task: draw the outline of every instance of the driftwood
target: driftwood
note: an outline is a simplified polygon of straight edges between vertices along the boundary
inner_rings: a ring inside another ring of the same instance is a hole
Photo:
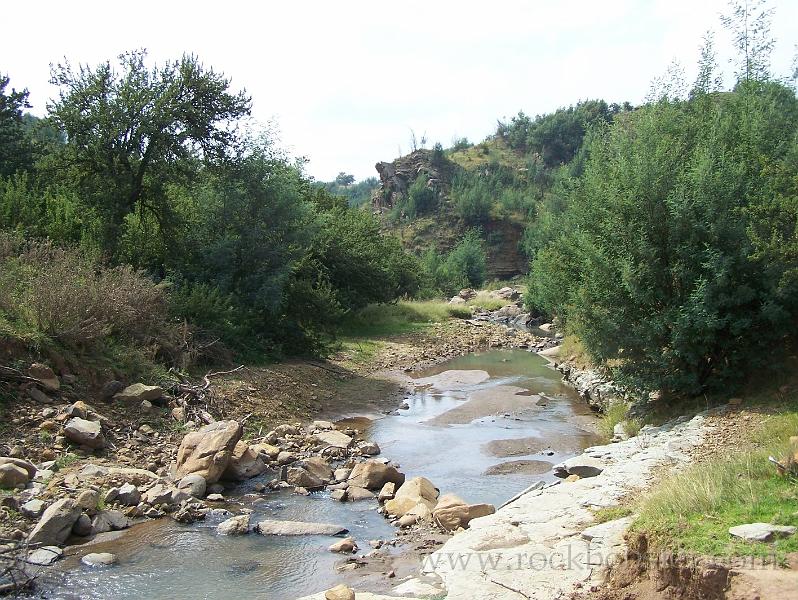
[[[235,368],[224,371],[208,372],[202,378],[201,383],[193,383],[187,378],[176,370],[169,371],[177,380],[170,386],[165,386],[175,399],[174,403],[176,407],[183,407],[187,419],[207,424],[215,422],[214,414],[218,415],[222,413],[221,398],[213,392],[211,378],[232,374],[245,368],[243,364]]]
[[[35,547],[24,543],[20,543],[7,539],[0,539],[0,582],[0,595],[16,594],[32,587],[36,578],[36,573],[32,571],[26,561],[27,554]]]

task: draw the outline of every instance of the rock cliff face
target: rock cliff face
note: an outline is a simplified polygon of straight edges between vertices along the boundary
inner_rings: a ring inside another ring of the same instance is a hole
[[[373,198],[373,207],[377,210],[391,209],[397,200],[407,194],[408,189],[420,174],[427,174],[430,186],[441,195],[448,194],[455,171],[456,165],[444,157],[435,157],[433,151],[424,148],[390,162],[378,162],[375,167],[380,177],[380,186]]]
[[[444,156],[436,156],[432,150],[421,149],[390,162],[379,162],[375,166],[380,178],[380,185],[372,198],[372,210],[379,215],[391,210],[399,200],[407,194],[409,188],[421,173],[428,177],[430,187],[436,191],[441,203],[441,208],[434,219],[419,220],[415,225],[397,232],[406,248],[419,253],[432,246],[442,252],[450,250],[459,240],[468,227],[457,218],[449,197],[453,178],[459,167]],[[507,279],[528,272],[528,260],[518,248],[524,229],[523,224],[509,220],[491,220],[481,225],[488,253],[487,270],[489,279]]]

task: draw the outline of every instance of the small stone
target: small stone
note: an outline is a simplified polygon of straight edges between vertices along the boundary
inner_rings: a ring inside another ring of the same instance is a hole
[[[211,502],[221,502],[225,501],[225,499],[223,495],[218,493],[212,493],[214,494],[209,494],[205,499]]]
[[[103,552],[99,553],[90,553],[81,557],[81,563],[91,567],[103,567],[112,565],[117,562],[117,556],[111,553]]]
[[[45,388],[51,391],[58,391],[60,387],[60,382],[54,371],[49,366],[39,363],[33,363],[28,370],[28,375],[33,378],[39,380]]]
[[[342,584],[330,589],[325,592],[324,595],[325,600],[355,600],[355,594],[352,589],[345,585]]]
[[[204,477],[196,473],[193,473],[181,478],[177,485],[178,490],[185,491],[194,497],[200,499],[205,496],[207,488],[207,484]]]
[[[99,502],[99,493],[95,490],[84,490],[76,497],[76,505],[83,510],[95,510]]]
[[[219,524],[216,530],[219,535],[242,535],[248,533],[249,529],[250,518],[249,514],[243,514],[228,519]]]
[[[347,554],[350,554],[357,551],[358,547],[353,537],[347,537],[329,546],[329,551],[332,552]]]
[[[347,491],[344,489],[338,489],[331,492],[330,498],[337,501],[345,501],[347,496]]]
[[[20,506],[19,511],[25,516],[31,518],[37,518],[41,515],[45,508],[45,504],[42,500],[38,499],[32,499]]]
[[[104,447],[105,441],[101,429],[101,424],[98,422],[86,420],[78,417],[74,417],[69,421],[64,429],[65,436],[71,441],[76,444],[86,446],[93,449],[98,449]]]
[[[347,489],[347,497],[349,501],[355,501],[371,499],[375,498],[375,494],[367,489],[360,487],[350,485]]]
[[[376,442],[371,441],[369,442],[364,442],[359,445],[358,448],[361,454],[371,456],[380,454],[381,450],[379,446]]]
[[[158,386],[150,386],[140,383],[136,383],[113,395],[114,400],[133,402],[140,402],[146,400],[151,402],[157,400],[163,396],[163,389]]]
[[[146,414],[150,413],[153,409],[153,404],[148,400],[143,400],[140,405],[140,411],[144,414]]]

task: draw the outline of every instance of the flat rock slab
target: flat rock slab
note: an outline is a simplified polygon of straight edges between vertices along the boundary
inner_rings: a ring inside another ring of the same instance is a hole
[[[796,527],[792,526],[781,526],[764,523],[752,523],[735,526],[729,529],[729,533],[734,537],[740,538],[746,541],[755,542],[768,542],[776,539],[790,536],[796,533]]]
[[[117,556],[111,553],[103,552],[98,553],[90,553],[85,555],[80,559],[82,564],[92,567],[100,567],[114,565],[117,561]]]
[[[433,389],[441,391],[448,391],[460,389],[465,386],[470,386],[478,384],[488,380],[490,376],[488,372],[483,370],[449,370],[437,375],[416,379],[413,383],[418,386],[431,386]]]
[[[63,555],[63,550],[56,546],[45,546],[33,551],[27,556],[26,563],[38,566],[48,566],[60,559]]]
[[[348,533],[348,529],[344,527],[332,524],[311,522],[271,520],[259,521],[254,530],[262,535],[292,536],[305,535],[316,535],[333,536]]]
[[[315,434],[315,438],[321,443],[328,446],[339,448],[347,448],[352,444],[353,440],[351,437],[337,430],[331,430],[327,431],[322,431]]]

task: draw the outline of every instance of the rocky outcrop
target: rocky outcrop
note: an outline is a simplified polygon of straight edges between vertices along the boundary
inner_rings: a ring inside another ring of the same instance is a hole
[[[228,467],[234,450],[242,435],[243,431],[241,424],[235,421],[217,421],[185,436],[178,450],[176,477],[181,478],[187,475],[196,473],[202,476],[208,484],[217,482]]]
[[[454,173],[456,169],[456,165],[443,156],[437,155],[431,150],[420,149],[390,162],[379,162],[375,166],[380,178],[380,187],[375,194],[373,200],[373,206],[375,210],[391,209],[402,198],[406,196],[409,188],[422,173],[428,178],[429,186],[439,194],[448,193]]]

